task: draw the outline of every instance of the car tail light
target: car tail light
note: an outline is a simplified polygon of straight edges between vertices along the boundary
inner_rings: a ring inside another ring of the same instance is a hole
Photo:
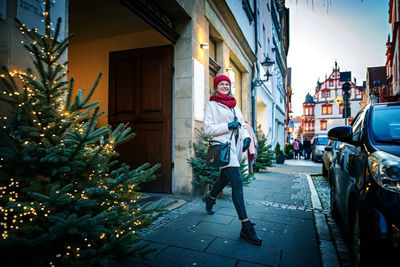
[[[391,191],[400,193],[400,158],[391,154],[382,151],[378,151],[371,154],[368,159],[368,163],[370,172],[375,181],[383,188]]]

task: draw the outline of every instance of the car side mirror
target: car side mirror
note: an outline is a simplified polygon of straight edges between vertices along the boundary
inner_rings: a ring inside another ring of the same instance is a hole
[[[324,149],[324,151],[332,151],[332,146],[326,146]]]
[[[351,143],[349,144],[353,143],[352,138],[353,133],[352,132],[352,127],[350,126],[341,126],[333,128],[332,129],[328,131],[328,137],[333,140],[337,140],[342,142]]]

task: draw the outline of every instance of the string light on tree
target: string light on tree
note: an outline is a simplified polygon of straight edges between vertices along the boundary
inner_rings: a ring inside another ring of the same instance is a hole
[[[44,1],[45,10],[43,14],[46,33],[40,36],[37,29],[27,29],[25,24],[19,24],[23,45],[34,62],[35,70],[22,71],[5,69],[0,76],[1,100],[8,101],[16,111],[11,120],[2,119],[0,146],[0,227],[5,246],[0,248],[11,259],[24,265],[56,265],[67,262],[73,265],[95,265],[115,255],[128,256],[132,254],[131,247],[141,239],[136,236],[136,230],[151,222],[153,209],[162,209],[162,204],[140,210],[134,203],[141,195],[135,191],[140,183],[155,178],[154,173],[160,166],[145,164],[134,169],[124,163],[119,167],[115,167],[116,146],[128,140],[134,136],[124,124],[114,128],[97,126],[97,120],[102,115],[97,102],[89,103],[101,76],[100,74],[89,91],[79,90],[75,95],[73,78],[67,78],[67,62],[63,60],[63,54],[68,46],[68,39],[59,40],[61,20],[53,25],[50,19],[50,1]],[[24,247],[12,247],[15,239],[21,240]],[[148,248],[138,248],[137,255],[146,254]],[[27,247],[29,243],[35,243],[35,247]]]

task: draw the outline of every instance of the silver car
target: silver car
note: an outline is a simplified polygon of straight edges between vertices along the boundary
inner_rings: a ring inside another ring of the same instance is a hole
[[[330,168],[332,162],[336,157],[340,142],[335,140],[329,140],[329,142],[327,146],[325,147],[322,159],[322,173],[324,177],[328,177]]]
[[[327,145],[329,141],[328,136],[315,136],[312,140],[312,150],[311,155],[312,161],[316,162],[317,161],[322,161],[322,157],[324,152],[324,150]]]

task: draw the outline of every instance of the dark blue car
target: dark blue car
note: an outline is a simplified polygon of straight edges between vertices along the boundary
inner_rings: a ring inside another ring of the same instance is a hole
[[[377,264],[381,266],[400,266],[399,254],[400,250],[400,102],[368,105],[360,111],[354,119],[351,126],[335,127],[328,132],[328,138],[342,142],[339,148],[337,156],[330,166],[329,178],[331,186],[331,210],[333,217],[342,219],[350,238],[355,266]]]

